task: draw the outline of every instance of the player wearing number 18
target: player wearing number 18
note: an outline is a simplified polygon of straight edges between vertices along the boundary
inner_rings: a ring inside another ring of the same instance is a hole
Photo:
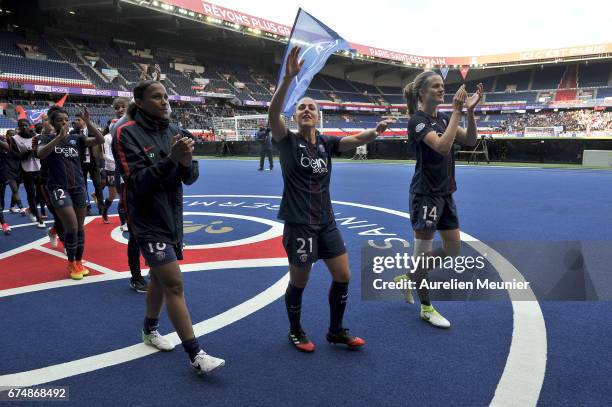
[[[444,102],[444,84],[442,78],[433,71],[425,71],[417,76],[404,90],[410,116],[408,124],[408,133],[409,141],[416,153],[416,166],[410,189],[410,216],[415,238],[414,249],[414,256],[458,256],[460,251],[460,230],[456,206],[452,194],[456,191],[455,174],[455,165],[452,146],[455,141],[471,146],[475,146],[477,138],[474,109],[480,100],[483,89],[482,84],[478,84],[476,92],[468,98],[464,84],[459,88],[453,99],[453,111],[450,116],[437,110],[438,106]],[[442,328],[450,328],[450,322],[436,311],[431,304],[427,288],[419,288],[430,270],[420,266],[409,277],[397,276],[396,281],[403,278],[414,278],[421,304],[420,317],[434,326]],[[440,249],[433,250],[433,241],[436,229],[439,233],[443,243]],[[458,126],[465,106],[467,110],[467,130]],[[412,293],[407,290],[407,301],[412,302]]]
[[[62,108],[58,106],[54,106],[47,111],[50,122],[54,129],[54,133],[41,135],[37,147],[37,155],[43,161],[43,165],[48,169],[47,188],[51,202],[54,207],[64,229],[64,241],[68,262],[68,269],[71,279],[79,280],[90,272],[82,264],[85,238],[84,229],[84,219],[86,215],[86,208],[87,198],[82,170],[80,163],[80,155],[83,148],[102,144],[104,139],[101,133],[91,122],[89,113],[86,108],[80,115],[86,124],[91,137],[80,134],[69,134],[69,114]]]
[[[299,350],[312,353],[314,346],[302,329],[300,322],[302,296],[313,263],[320,259],[324,260],[333,280],[329,291],[330,323],[326,339],[331,343],[340,343],[354,349],[365,345],[364,339],[349,335],[342,322],[347,301],[350,276],[348,257],[342,237],[336,225],[330,197],[329,186],[332,167],[331,157],[334,153],[350,150],[370,142],[387,129],[388,121],[379,122],[376,129],[368,130],[354,136],[332,137],[322,135],[315,129],[319,118],[319,107],[313,99],[305,97],[298,101],[294,117],[298,127],[297,134],[289,131],[280,113],[292,81],[299,73],[303,63],[298,61],[300,48],[294,47],[288,56],[285,75],[272,99],[269,110],[269,121],[273,138],[279,150],[284,186],[278,217],[285,221],[283,241],[290,265],[290,279],[285,296],[285,301],[290,324],[289,340]]]

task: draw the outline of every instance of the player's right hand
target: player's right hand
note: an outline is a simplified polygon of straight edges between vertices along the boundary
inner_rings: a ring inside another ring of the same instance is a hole
[[[453,99],[453,109],[460,112],[462,111],[464,104],[467,98],[467,93],[465,89],[465,85],[462,85],[458,90],[455,95]]]
[[[70,131],[70,127],[67,123],[66,125],[62,127],[60,131],[56,137],[57,138],[61,141],[65,139],[68,135]]]

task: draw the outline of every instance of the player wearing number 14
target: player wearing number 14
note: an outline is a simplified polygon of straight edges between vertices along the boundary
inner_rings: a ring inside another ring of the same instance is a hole
[[[444,102],[444,83],[442,77],[432,71],[425,71],[417,76],[404,90],[410,116],[408,127],[409,141],[416,153],[416,166],[410,189],[410,216],[415,238],[413,256],[458,256],[460,252],[460,234],[457,210],[452,194],[456,191],[455,172],[455,165],[452,147],[455,141],[470,146],[475,146],[477,139],[474,110],[481,97],[483,86],[479,84],[475,93],[469,98],[464,85],[459,88],[453,99],[453,110],[450,116],[437,110],[438,106]],[[436,311],[431,304],[427,288],[418,288],[417,292],[421,303],[420,317],[436,327],[445,328],[450,327],[450,322]],[[420,266],[409,276],[397,276],[396,281],[407,278],[414,279],[417,287],[421,287],[422,281],[430,270]],[[433,241],[436,230],[440,234],[443,244],[442,248],[433,250]],[[465,106],[467,110],[467,130],[458,126]],[[411,293],[408,289],[406,295],[407,302],[413,302]]]

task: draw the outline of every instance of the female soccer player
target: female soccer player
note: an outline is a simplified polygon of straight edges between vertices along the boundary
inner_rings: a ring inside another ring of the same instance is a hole
[[[299,351],[312,352],[315,347],[304,332],[300,323],[302,295],[313,263],[318,259],[324,260],[333,280],[329,291],[330,323],[326,338],[328,342],[344,344],[351,348],[358,348],[366,344],[363,339],[350,335],[342,323],[347,300],[350,274],[348,257],[342,237],[336,225],[330,198],[329,187],[332,165],[331,158],[334,153],[350,150],[370,142],[387,129],[390,120],[379,122],[377,127],[354,136],[332,137],[322,135],[315,129],[319,118],[319,107],[313,99],[305,97],[297,103],[294,117],[298,126],[297,134],[288,130],[281,115],[282,106],[291,82],[299,73],[303,63],[298,61],[300,47],[294,47],[289,54],[286,65],[285,76],[272,99],[269,111],[269,120],[274,140],[280,152],[280,159],[284,184],[283,194],[278,217],[285,221],[283,241],[290,265],[290,281],[284,297],[290,324],[289,339]]]
[[[21,181],[20,177],[21,173],[21,166],[19,156],[15,151],[17,151],[13,138],[15,134],[14,130],[11,129],[6,132],[6,141],[10,149],[6,156],[6,176],[7,182],[11,190],[11,198],[9,211],[12,213],[18,213],[22,211],[23,207],[19,194],[19,184]],[[25,211],[21,214],[25,217]]]
[[[34,154],[32,146],[33,138],[35,135],[34,131],[30,128],[30,123],[28,119],[23,118],[18,120],[19,133],[13,137],[14,145],[14,151],[18,156],[21,162],[21,172],[28,202],[31,220],[37,222],[37,227],[44,229],[46,228],[37,207],[37,203],[42,202],[40,187],[40,161]]]
[[[38,155],[48,169],[47,185],[51,201],[64,229],[64,243],[68,260],[67,268],[71,279],[79,280],[90,272],[82,265],[85,238],[84,231],[84,219],[86,215],[87,194],[85,188],[80,155],[84,148],[102,144],[104,140],[103,136],[91,121],[89,112],[85,107],[81,115],[87,126],[89,136],[77,133],[70,133],[68,113],[62,108],[58,106],[52,106],[48,112],[49,120],[54,129],[54,134],[44,134],[40,137],[37,150]]]
[[[442,77],[432,71],[425,71],[417,76],[404,90],[410,117],[408,125],[409,140],[416,152],[416,166],[410,189],[410,216],[415,238],[414,247],[414,256],[436,257],[457,256],[460,252],[460,230],[456,206],[452,194],[456,191],[455,174],[455,165],[452,147],[455,140],[469,146],[475,146],[477,139],[476,124],[473,110],[479,102],[483,91],[483,84],[478,84],[476,92],[468,99],[464,84],[460,87],[453,99],[453,111],[450,117],[446,114],[437,111],[438,106],[444,102],[444,85]],[[427,267],[419,267],[410,278],[414,278],[421,304],[420,317],[434,326],[445,328],[450,327],[450,322],[436,311],[430,303],[428,289],[420,288],[421,280],[426,279]],[[437,229],[444,245],[440,249],[432,250],[433,241]],[[464,104],[467,109],[467,130],[459,126]],[[407,297],[411,303],[411,294],[408,290]]]
[[[140,250],[136,241],[132,233],[129,233],[127,249],[128,264],[131,275],[129,286],[138,293],[147,293],[147,281],[142,275],[140,264]],[[116,98],[113,102],[113,106],[117,119],[110,124],[109,129],[112,141],[116,138],[117,130],[121,126],[132,119],[127,112],[130,111],[134,112],[137,110],[134,102],[124,98]],[[125,185],[119,171],[120,162],[115,161],[117,189],[119,196],[118,212],[121,224],[120,229],[124,232],[129,232],[126,216],[126,208],[127,210]]]
[[[209,373],[225,364],[224,360],[206,354],[201,348],[195,336],[183,292],[183,283],[178,260],[182,259],[183,223],[182,183],[189,185],[196,181],[199,175],[198,162],[191,159],[194,141],[190,133],[169,122],[170,110],[166,88],[158,81],[143,81],[133,89],[135,104],[128,114],[133,120],[126,122],[118,128],[113,144],[113,153],[120,164],[119,168],[127,189],[128,216],[130,220],[130,232],[135,237],[150,268],[150,281],[146,296],[147,308],[142,335],[144,343],[163,351],[171,351],[174,345],[158,333],[159,317],[164,300],[169,316],[191,361],[191,366],[198,372]]]
[[[53,216],[54,221],[54,225],[46,231],[50,240],[51,247],[58,247],[58,238],[63,244],[63,228],[59,217],[53,206],[47,184],[48,182],[48,168],[45,160],[41,160],[41,168],[40,172],[42,197]],[[55,134],[55,129],[51,124],[48,115],[44,114],[41,118],[41,124],[40,136],[35,137],[33,144],[37,144],[34,150],[37,156],[38,145],[41,136]]]
[[[0,135],[0,226],[2,231],[5,235],[9,235],[11,231],[10,226],[6,223],[4,218],[5,194],[5,188],[7,184],[7,156],[10,148],[6,139],[4,136]]]

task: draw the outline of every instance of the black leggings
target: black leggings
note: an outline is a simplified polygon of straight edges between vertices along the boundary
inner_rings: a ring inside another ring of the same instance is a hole
[[[3,212],[5,207],[5,199],[6,181],[2,179],[0,179],[0,225],[5,223]]]
[[[101,185],[100,174],[98,167],[94,163],[90,162],[91,163],[81,163],[82,168],[83,176],[85,183],[85,187],[87,198],[87,207],[91,209],[91,205],[89,202],[89,197],[87,179],[88,172],[93,183],[99,210],[103,207],[104,203],[103,190]]]
[[[10,206],[11,208],[17,205],[19,209],[22,209],[22,204],[19,195],[19,184],[17,180],[10,180],[9,179],[8,184],[11,190],[11,197]]]
[[[30,172],[22,171],[23,182],[27,197],[29,208],[32,215],[35,216],[37,222],[42,223],[37,207],[38,202],[42,203],[43,202],[42,198],[40,176],[40,171],[36,171]]]

